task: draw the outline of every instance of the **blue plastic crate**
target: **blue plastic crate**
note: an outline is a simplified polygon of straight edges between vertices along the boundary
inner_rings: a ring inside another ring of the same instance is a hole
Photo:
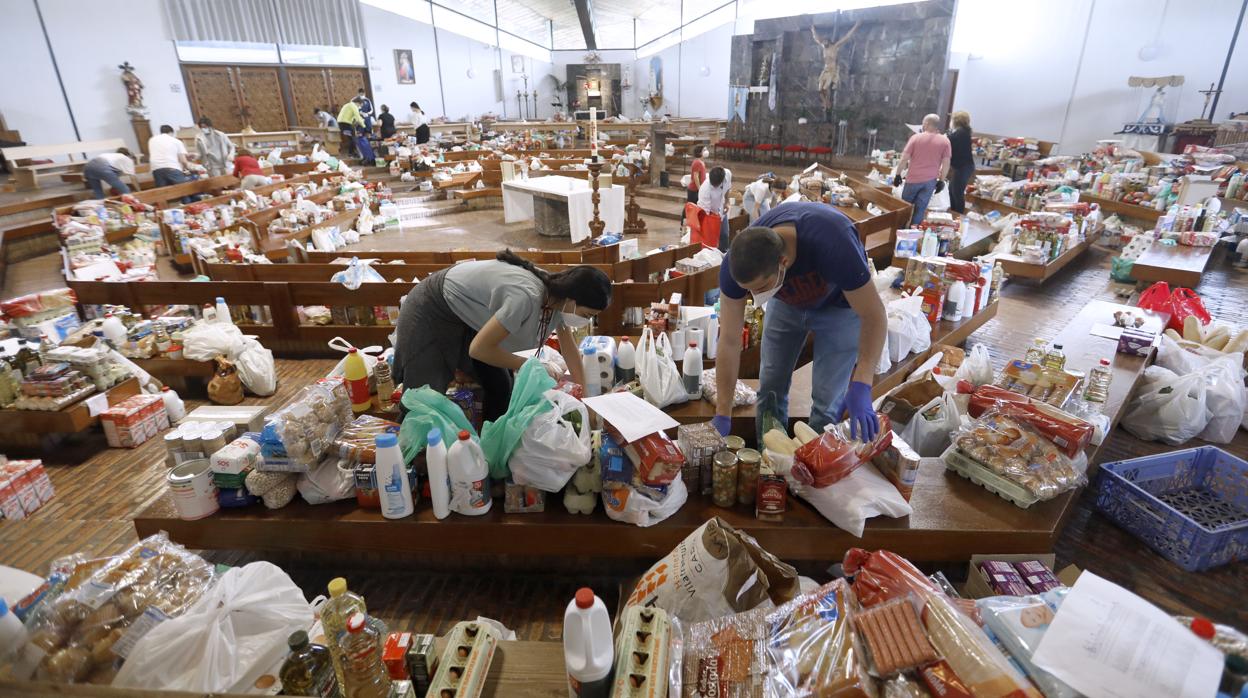
[[[1189,571],[1201,571],[1226,563],[1248,558],[1248,463],[1211,445],[1105,464],[1100,469],[1097,508],[1162,555]]]

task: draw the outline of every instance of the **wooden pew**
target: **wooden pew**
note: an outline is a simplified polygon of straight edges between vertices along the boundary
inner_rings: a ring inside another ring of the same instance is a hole
[[[59,175],[66,172],[80,172],[92,155],[104,152],[113,152],[125,146],[125,142],[119,138],[90,141],[82,141],[60,144],[12,147],[0,149],[9,166],[17,191],[31,190],[40,188],[39,177]],[[30,164],[31,159],[44,159],[53,157],[67,157],[70,162],[57,162],[42,164]],[[74,160],[80,154],[82,159]]]

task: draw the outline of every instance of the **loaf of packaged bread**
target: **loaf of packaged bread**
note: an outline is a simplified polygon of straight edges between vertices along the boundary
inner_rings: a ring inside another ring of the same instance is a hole
[[[844,579],[838,579],[783,605],[766,616],[770,632],[767,644],[768,669],[765,696],[806,696],[822,698],[864,698],[877,695],[877,689],[867,672],[858,640],[851,628],[851,620],[857,608],[852,591]]]

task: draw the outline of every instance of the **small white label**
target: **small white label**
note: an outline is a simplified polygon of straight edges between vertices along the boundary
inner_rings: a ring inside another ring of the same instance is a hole
[[[127,629],[124,635],[116,641],[112,647],[112,651],[123,659],[127,658],[139,640],[155,627],[170,617],[158,608],[151,606]]]
[[[101,606],[115,594],[116,590],[112,585],[107,585],[94,581],[90,581],[83,586],[79,592],[79,600],[84,604],[95,610]]]
[[[101,393],[88,398],[85,402],[89,412],[89,415],[93,417],[98,415],[109,408],[108,397],[107,393]]]

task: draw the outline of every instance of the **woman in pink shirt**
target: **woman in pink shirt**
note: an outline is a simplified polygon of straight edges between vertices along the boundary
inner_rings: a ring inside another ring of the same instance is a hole
[[[894,186],[901,185],[902,175],[905,171],[905,184],[901,197],[914,206],[910,226],[916,226],[924,220],[928,204],[932,196],[943,189],[951,158],[951,146],[948,138],[940,132],[940,118],[935,114],[927,114],[923,120],[923,131],[910,137],[903,151],[894,180]]]

